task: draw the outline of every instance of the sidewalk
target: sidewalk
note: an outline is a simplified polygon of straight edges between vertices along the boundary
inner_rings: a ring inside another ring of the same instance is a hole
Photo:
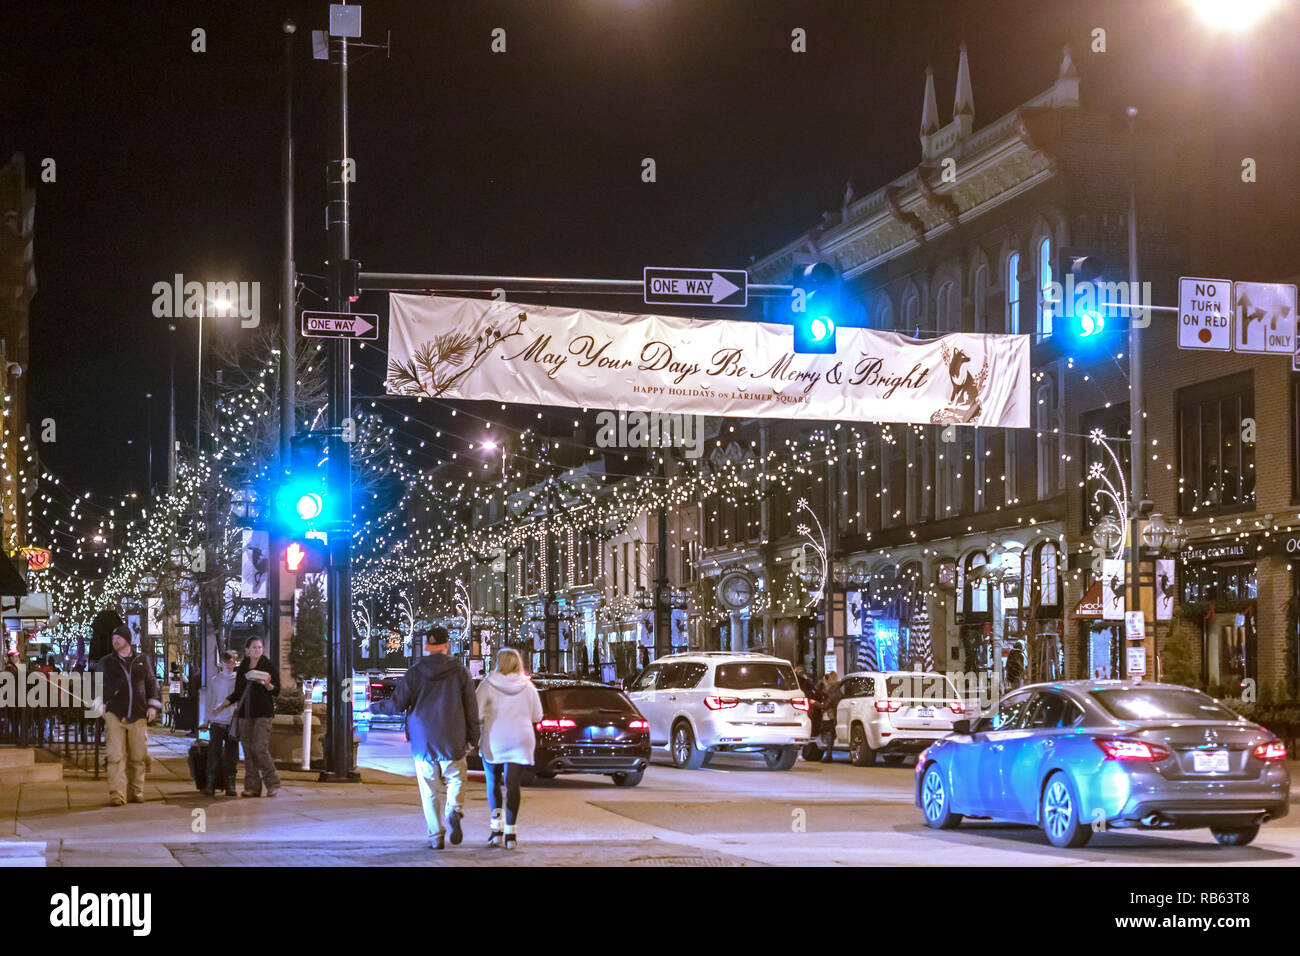
[[[362,767],[362,783],[320,783],[318,771],[280,771],[282,788],[275,798],[206,797],[193,786],[185,759],[193,737],[151,731],[144,804],[109,807],[106,779],[68,768],[63,782],[28,784],[0,789],[0,841],[44,842],[46,866],[240,866],[421,865],[605,865],[618,858],[628,865],[745,865],[748,861],[673,841],[678,835],[560,795],[529,794],[531,814],[521,833],[521,851],[482,850],[488,816],[481,773],[472,773],[464,795],[466,833],[463,845],[436,853],[427,848],[415,777]],[[557,798],[567,805],[546,811]]]

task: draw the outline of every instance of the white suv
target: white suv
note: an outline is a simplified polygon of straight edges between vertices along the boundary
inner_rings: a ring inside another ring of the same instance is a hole
[[[955,721],[972,717],[972,706],[962,699],[951,679],[940,673],[896,672],[856,672],[846,675],[840,682],[841,697],[837,706],[834,747],[848,749],[851,763],[856,766],[871,766],[879,753],[890,763],[899,763],[909,754],[918,753],[935,740],[951,733]]]
[[[707,652],[678,654],[653,660],[629,685],[627,693],[649,723],[651,744],[668,747],[676,767],[695,770],[705,764],[710,754],[721,752],[762,753],[770,770],[789,770],[796,762],[800,746],[811,740],[810,702],[801,691],[789,661],[759,653]]]

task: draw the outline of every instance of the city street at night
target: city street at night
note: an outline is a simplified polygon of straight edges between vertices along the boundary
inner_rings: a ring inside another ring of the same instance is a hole
[[[1015,867],[1260,865],[1294,867],[1300,859],[1300,820],[1292,817],[1270,827],[1248,848],[1219,847],[1206,831],[1153,834],[1098,833],[1083,850],[1051,848],[1037,828],[971,820],[952,832],[928,830],[914,802],[913,766],[853,768],[842,753],[833,764],[800,762],[790,772],[771,774],[758,759],[740,756],[718,758],[704,771],[679,771],[661,754],[636,789],[617,789],[604,777],[577,774],[539,782],[524,790],[523,811],[527,837],[514,855],[482,847],[488,820],[481,773],[470,776],[464,844],[434,856],[425,846],[406,742],[400,732],[373,732],[360,751],[363,785],[319,785],[306,774],[289,774],[277,800],[253,802],[204,797],[176,773],[182,737],[158,747],[146,803],[109,822],[98,809],[99,785],[87,780],[25,787],[20,799],[8,798],[2,812],[27,853],[43,852],[48,866],[728,866],[900,866]],[[204,833],[191,832],[197,809],[205,810]]]

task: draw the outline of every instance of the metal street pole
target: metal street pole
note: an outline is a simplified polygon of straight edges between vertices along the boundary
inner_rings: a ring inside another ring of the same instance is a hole
[[[1141,563],[1140,519],[1146,503],[1145,466],[1144,398],[1143,391],[1140,316],[1134,314],[1130,319],[1129,343],[1131,440],[1130,449],[1131,466],[1130,553],[1129,592],[1131,596],[1127,610],[1141,610],[1140,583]],[[1137,231],[1137,151],[1135,126],[1138,109],[1131,107],[1127,110],[1130,154],[1130,178],[1128,224],[1129,293],[1135,296],[1138,284]],[[1123,673],[1127,676],[1126,663],[1122,661]],[[1127,648],[1127,642],[1123,641],[1120,646]]]
[[[169,326],[170,333],[169,340],[169,420],[168,443],[168,474],[167,487],[169,491],[174,487],[176,476],[176,412],[174,366],[175,352],[175,337],[176,327],[174,323]]]
[[[656,577],[653,603],[654,611],[654,650],[656,659],[671,653],[671,616],[667,567],[667,520],[666,507],[662,499],[663,480],[660,481],[661,497],[657,510],[657,532]],[[664,461],[665,449],[660,448],[661,455],[657,467],[657,478],[667,479]]]
[[[814,649],[814,674],[820,678],[826,674],[824,665],[827,646],[833,647],[832,612],[833,608],[834,554],[838,546],[837,479],[838,466],[835,457],[835,445],[832,438],[833,428],[828,424],[826,428],[827,468],[827,526],[825,532],[826,554],[826,575],[823,584],[823,625],[821,646]]]
[[[283,476],[291,461],[291,440],[295,430],[295,386],[296,374],[294,321],[296,278],[294,260],[294,177],[292,123],[294,41],[297,27],[291,19],[283,22],[285,82],[284,86],[285,128],[282,146],[282,213],[283,217],[279,341],[279,381],[280,429],[278,478]],[[281,660],[281,570],[278,558],[288,544],[273,526],[269,532],[269,570],[267,586],[267,646],[272,660],[279,667]]]
[[[323,779],[335,781],[359,780],[352,767],[351,643],[349,638],[351,597],[351,484],[349,443],[343,440],[343,430],[350,417],[350,341],[340,339],[332,343],[329,408],[328,495],[335,517],[328,530],[329,542],[328,596],[330,633],[328,676],[330,753]],[[338,60],[337,113],[339,157],[327,165],[330,298],[334,311],[347,312],[356,293],[356,266],[350,259],[348,111],[348,45],[346,37],[337,37]]]

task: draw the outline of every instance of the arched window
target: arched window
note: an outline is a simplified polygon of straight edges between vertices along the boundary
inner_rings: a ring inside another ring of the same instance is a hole
[[[894,324],[894,318],[891,304],[888,298],[882,296],[878,305],[876,321],[876,329],[889,330],[893,328]]]
[[[978,551],[969,555],[959,566],[958,597],[958,613],[966,615],[968,624],[974,618],[980,619],[991,616],[991,578],[987,573],[988,557],[986,553]]]
[[[1007,257],[1005,278],[1006,290],[1006,332],[1013,334],[1020,333],[1020,292],[1018,275],[1019,269],[1019,252],[1013,252]]]
[[[936,298],[936,328],[941,332],[945,333],[959,331],[959,325],[954,282],[946,282],[939,288]]]
[[[903,322],[901,331],[905,333],[913,333],[920,325],[920,299],[918,294],[913,291],[905,295],[902,314]]]
[[[981,265],[976,268],[973,278],[972,287],[974,306],[974,332],[982,333],[987,331],[987,317],[986,313],[988,289],[988,271],[987,266]]]
[[[1050,302],[1052,278],[1051,249],[1051,242],[1049,238],[1043,238],[1039,243],[1037,249],[1038,302],[1037,307],[1037,330],[1041,339],[1051,335],[1053,326],[1053,306]]]

